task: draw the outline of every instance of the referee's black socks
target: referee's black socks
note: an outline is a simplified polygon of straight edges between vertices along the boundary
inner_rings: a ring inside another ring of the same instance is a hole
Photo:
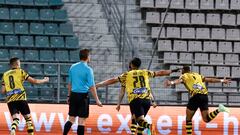
[[[78,125],[77,132],[78,135],[84,135],[84,130],[85,126],[81,125]]]
[[[64,126],[64,130],[63,135],[67,135],[71,128],[72,124],[72,122],[68,121],[67,121]]]

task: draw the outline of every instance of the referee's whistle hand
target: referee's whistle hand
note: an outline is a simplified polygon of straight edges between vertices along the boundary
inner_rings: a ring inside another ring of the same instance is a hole
[[[97,106],[102,107],[102,103],[98,100],[99,101],[96,101]]]

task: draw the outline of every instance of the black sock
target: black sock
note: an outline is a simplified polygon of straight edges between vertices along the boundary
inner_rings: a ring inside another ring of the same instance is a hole
[[[84,135],[84,128],[86,128],[82,125],[78,125],[77,132],[78,135]]]
[[[67,135],[71,128],[72,124],[70,121],[67,121],[64,126],[64,130],[63,135]]]

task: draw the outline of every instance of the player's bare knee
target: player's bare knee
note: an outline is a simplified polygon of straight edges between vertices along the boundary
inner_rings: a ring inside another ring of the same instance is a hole
[[[76,122],[75,121],[75,117],[71,116],[69,116],[69,121],[72,123]]]
[[[206,118],[203,118],[203,121],[207,123],[210,121]]]
[[[19,118],[19,114],[15,113],[17,114],[13,114],[12,116],[13,120],[15,118]]]
[[[87,118],[79,118],[78,121],[78,125],[83,125],[84,127],[86,119]]]

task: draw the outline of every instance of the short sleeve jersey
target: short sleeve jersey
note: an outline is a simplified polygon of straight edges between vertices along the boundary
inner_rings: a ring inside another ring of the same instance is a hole
[[[95,86],[94,75],[92,68],[88,66],[86,62],[79,62],[77,63],[72,65],[70,69],[69,70],[69,83],[71,84],[72,88],[71,92],[82,93],[86,93],[88,92],[90,87]]]
[[[26,95],[25,88],[23,86],[24,81],[29,77],[28,73],[27,73],[22,69],[16,68],[18,69],[12,69],[7,71],[3,74],[2,81],[2,85],[4,85],[6,90],[6,94],[7,98],[6,97],[7,102],[17,101],[22,100],[26,100]]]
[[[201,75],[195,72],[191,72],[189,73],[184,73],[184,74],[180,76],[180,78],[183,82],[183,83],[188,91],[189,91],[190,95],[192,96],[196,94],[206,94],[207,96],[208,92],[208,91],[204,82],[203,81],[204,76]]]
[[[155,72],[154,72],[147,70],[132,70],[127,72],[126,72],[119,76],[118,78],[120,82],[122,87],[125,87],[128,97],[129,104],[132,100],[133,100],[137,98],[146,99],[150,99],[151,87],[150,89],[149,79],[155,77]]]

